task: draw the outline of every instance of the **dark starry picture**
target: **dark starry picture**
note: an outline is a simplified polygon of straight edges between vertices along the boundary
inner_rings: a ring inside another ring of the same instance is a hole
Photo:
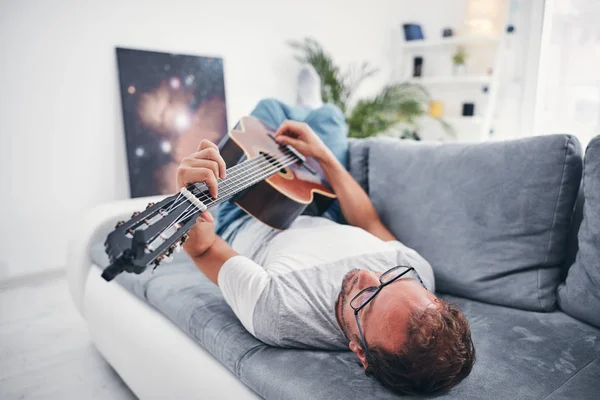
[[[182,159],[195,151],[200,141],[207,138],[217,144],[227,131],[227,121],[222,58],[216,58],[185,55],[116,48],[118,63],[131,195],[137,197],[161,194],[170,194],[176,191],[176,169]]]

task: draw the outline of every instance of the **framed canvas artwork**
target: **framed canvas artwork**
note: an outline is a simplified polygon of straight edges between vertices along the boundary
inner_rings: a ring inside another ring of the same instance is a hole
[[[155,52],[121,48],[116,49],[118,65],[131,197],[176,193],[176,170],[182,159],[194,152],[202,139],[208,139],[216,143],[227,133],[227,119],[222,58],[217,58]]]

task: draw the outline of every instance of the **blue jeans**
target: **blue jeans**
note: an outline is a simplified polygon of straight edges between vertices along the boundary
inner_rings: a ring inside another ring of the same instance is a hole
[[[310,126],[313,130],[323,141],[341,163],[348,169],[348,145],[347,136],[348,130],[343,112],[337,107],[328,103],[319,108],[311,110],[299,107],[292,107],[274,99],[265,99],[260,101],[252,112],[251,115],[263,121],[274,128],[278,127],[286,120],[291,120],[304,122]],[[236,233],[251,217],[235,204],[229,201],[222,204],[219,208],[216,224],[216,233],[226,241],[231,242]],[[337,222],[344,223],[343,216],[337,199],[326,211],[322,216]]]

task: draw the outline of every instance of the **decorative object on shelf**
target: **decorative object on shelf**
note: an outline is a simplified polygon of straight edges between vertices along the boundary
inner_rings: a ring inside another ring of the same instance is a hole
[[[413,77],[421,77],[422,75],[423,58],[419,56],[413,58]]]
[[[474,116],[474,111],[475,107],[474,103],[463,103],[462,111],[462,115],[465,116]]]
[[[444,28],[442,32],[442,37],[452,37],[453,35],[453,30],[450,28]]]
[[[443,102],[438,100],[431,100],[429,104],[429,115],[435,118],[441,118],[443,115]]]
[[[512,25],[508,25],[507,28],[507,33],[513,33],[515,29],[514,26],[515,25],[510,24]]]
[[[457,46],[456,53],[452,56],[453,68],[453,76],[461,76],[466,75],[466,62],[467,54],[466,50],[464,46]]]
[[[409,23],[405,23],[407,24],[403,24],[404,35],[406,41],[420,40],[424,39],[424,37],[421,26],[419,24]]]
[[[506,8],[506,0],[469,0],[467,4],[464,21],[463,34],[480,35],[495,35],[500,33],[503,28],[503,15]]]
[[[174,193],[177,189],[174,177],[178,166],[184,157],[194,152],[202,138],[218,142],[227,132],[227,121],[222,58],[217,58],[116,48],[129,174],[130,194],[134,197]]]
[[[324,103],[331,103],[337,106],[344,112],[349,131],[349,137],[366,137],[373,136],[383,133],[400,137],[403,131],[407,129],[411,132],[415,132],[419,130],[418,120],[422,117],[429,117],[427,113],[429,103],[431,99],[427,90],[419,84],[407,83],[387,84],[375,97],[351,101],[352,97],[362,82],[376,74],[378,70],[370,66],[368,62],[364,62],[358,67],[354,66],[343,72],[315,39],[306,38],[300,41],[293,41],[287,42],[297,53],[295,58],[300,62],[313,65],[321,79],[321,95]],[[436,119],[448,134],[455,137],[455,133],[450,125],[441,119]]]

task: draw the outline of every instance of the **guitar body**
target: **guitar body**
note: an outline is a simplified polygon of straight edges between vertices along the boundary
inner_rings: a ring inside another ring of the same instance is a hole
[[[297,217],[306,211],[310,204],[310,215],[319,215],[327,209],[336,196],[325,179],[323,172],[317,161],[308,157],[305,162],[306,166],[299,162],[283,169],[278,173],[237,194],[232,200],[247,213],[273,228],[282,230],[288,228]],[[243,117],[234,128],[228,133],[220,144],[220,151],[223,158],[229,168],[243,160],[253,158],[263,154],[268,154],[279,160],[289,156],[269,134],[274,134],[276,130],[255,117]]]

